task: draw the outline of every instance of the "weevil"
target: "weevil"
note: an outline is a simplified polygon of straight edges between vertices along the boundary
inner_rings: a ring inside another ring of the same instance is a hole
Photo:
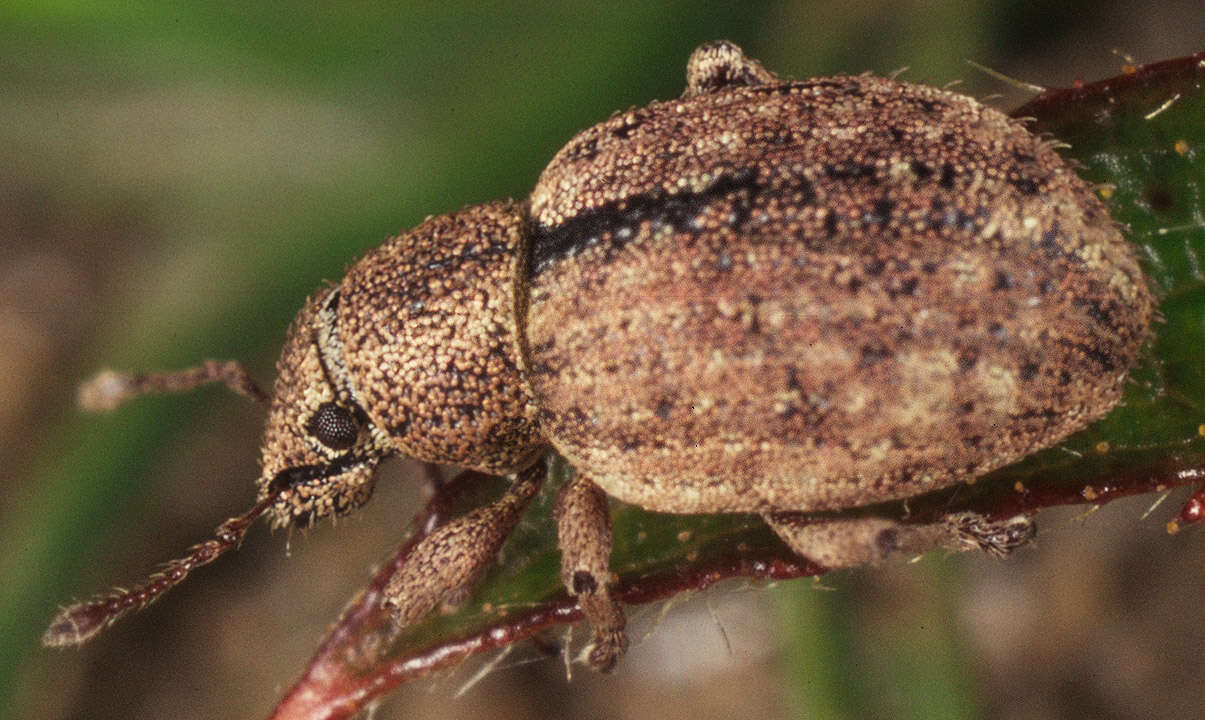
[[[574,137],[548,164],[527,201],[497,201],[430,218],[365,255],[307,301],[288,332],[270,401],[236,363],[209,363],[192,371],[145,376],[107,374],[88,387],[94,404],[113,403],[144,391],[186,389],[214,379],[269,403],[256,505],[141,586],[64,609],[43,638],[48,645],[80,643],[129,609],[142,606],[236,543],[262,513],[276,526],[302,525],[349,512],[369,499],[378,462],[395,454],[514,478],[503,497],[445,525],[420,542],[388,586],[385,602],[403,626],[464,591],[492,560],[543,480],[545,455],[558,451],[576,470],[554,502],[563,581],[594,629],[587,662],[607,670],[626,649],[625,621],[610,568],[612,500],[667,513],[757,513],[795,553],[830,569],[878,561],[894,553],[969,546],[1004,553],[1030,539],[1031,519],[995,520],[964,512],[921,525],[859,510],[969,481],[1061,440],[1113,409],[1150,328],[1153,299],[1135,254],[1090,186],[1024,125],[961,94],[867,75],[784,81],[727,41],[698,47],[688,62],[683,97],[621,112]]]

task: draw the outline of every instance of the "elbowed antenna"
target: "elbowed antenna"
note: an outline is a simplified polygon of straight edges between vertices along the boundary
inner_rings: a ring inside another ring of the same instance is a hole
[[[144,608],[170,589],[184,580],[193,569],[208,564],[229,550],[238,546],[249,528],[276,500],[287,486],[284,482],[270,484],[268,495],[259,501],[245,514],[227,520],[216,529],[215,538],[193,546],[185,557],[171,561],[161,570],[150,575],[146,582],[131,590],[117,590],[106,596],[75,604],[64,609],[55,617],[41,639],[43,646],[56,647],[81,644],[128,612]]]
[[[270,483],[267,495],[244,514],[227,520],[216,529],[215,538],[191,547],[185,557],[171,561],[161,570],[150,575],[144,583],[131,590],[118,589],[108,595],[69,606],[58,613],[42,637],[42,645],[55,647],[81,644],[131,610],[141,609],[184,580],[193,569],[207,564],[241,543],[251,524],[267,511],[287,486],[283,481]],[[266,406],[271,399],[251,378],[248,372],[236,361],[207,360],[200,365],[180,371],[151,373],[124,373],[106,369],[101,371],[79,387],[77,401],[82,409],[90,411],[108,411],[133,398],[145,394],[187,391],[209,383],[220,382],[235,392]]]
[[[209,383],[220,382],[236,393],[250,398],[265,406],[271,399],[252,379],[243,366],[237,361],[208,360],[198,366],[179,371],[152,373],[125,373],[106,369],[98,373],[79,387],[77,401],[81,408],[90,411],[108,411],[137,396],[146,394],[188,391]]]

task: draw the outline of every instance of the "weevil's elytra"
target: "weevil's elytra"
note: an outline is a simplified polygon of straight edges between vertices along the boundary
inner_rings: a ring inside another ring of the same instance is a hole
[[[876,561],[892,553],[971,545],[1003,553],[1033,536],[1028,517],[1000,522],[962,512],[922,526],[848,510],[964,482],[1061,440],[1114,408],[1149,327],[1153,300],[1134,254],[1093,192],[1046,143],[1000,113],[956,93],[866,75],[783,82],[728,42],[703,46],[690,58],[684,97],[622,112],[574,137],[545,169],[527,202],[498,201],[430,219],[355,262],[341,282],[319,290],[301,310],[282,353],[265,436],[257,506],[139,588],[75,606],[60,614],[44,639],[49,645],[81,642],[127,609],[143,605],[234,544],[263,511],[281,526],[348,512],[369,498],[375,464],[392,453],[515,477],[510,490],[496,501],[442,527],[418,543],[387,589],[387,604],[404,625],[464,590],[491,560],[543,480],[546,448],[562,452],[578,472],[557,494],[556,515],[564,583],[595,629],[589,664],[609,669],[626,647],[623,611],[614,594],[608,497],[666,512],[758,512],[794,551],[831,568]],[[122,395],[218,380],[257,395],[239,366],[211,364],[203,370],[129,383]]]
[[[558,449],[615,497],[657,510],[680,512],[834,509],[915,494],[986,472],[1058,440],[1112,408],[1147,327],[1151,300],[1132,252],[1090,190],[1051,149],[1016,122],[959,94],[879,78],[856,76],[787,83],[730,86],[620,114],[576,137],[545,169],[531,202],[533,258],[527,331],[531,380],[546,431]]]

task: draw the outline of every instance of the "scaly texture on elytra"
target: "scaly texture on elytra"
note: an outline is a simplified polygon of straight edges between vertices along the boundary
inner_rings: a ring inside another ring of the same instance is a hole
[[[1147,330],[1153,302],[1133,252],[1094,193],[1045,142],[999,112],[952,92],[869,76],[726,87],[620,114],[574,138],[543,172],[531,200],[532,267],[527,327],[529,375],[545,432],[556,448],[611,495],[650,509],[675,512],[836,509],[912,495],[975,477],[1066,437],[1114,407]]]

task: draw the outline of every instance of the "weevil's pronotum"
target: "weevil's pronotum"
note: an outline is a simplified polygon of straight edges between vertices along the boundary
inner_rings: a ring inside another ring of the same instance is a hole
[[[358,260],[340,281],[316,291],[295,320],[280,359],[263,445],[257,505],[142,586],[74,606],[56,617],[43,640],[52,646],[82,642],[126,610],[142,606],[240,540],[248,525],[265,511],[277,527],[345,513],[369,499],[376,463],[393,453],[515,478],[503,498],[444,526],[421,542],[387,588],[387,601],[399,623],[409,623],[464,589],[490,563],[542,480],[542,456],[555,449],[577,469],[555,501],[563,580],[595,630],[588,662],[609,669],[626,647],[623,610],[614,597],[608,498],[668,513],[757,512],[795,552],[831,569],[937,547],[977,546],[1003,552],[1029,539],[1033,525],[1027,518],[995,522],[967,512],[922,525],[845,511],[962,483],[1061,440],[1114,408],[1150,325],[1153,299],[1134,254],[1092,189],[1022,124],[961,94],[865,75],[782,81],[728,42],[700,47],[689,60],[684,96],[624,112],[574,137],[543,171],[528,201],[497,201],[429,219]],[[211,363],[194,371],[142,377],[108,374],[90,388],[98,403],[217,379],[251,395],[261,394],[237,364]]]

